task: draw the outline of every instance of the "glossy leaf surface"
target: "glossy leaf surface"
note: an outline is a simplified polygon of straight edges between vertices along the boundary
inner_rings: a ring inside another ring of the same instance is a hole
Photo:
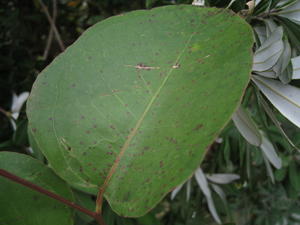
[[[262,139],[261,135],[257,126],[251,117],[241,105],[236,111],[232,117],[232,119],[235,125],[244,138],[251,144],[255,146],[260,146]]]
[[[290,85],[285,85],[278,81],[271,79],[264,78],[256,76],[253,76],[253,80],[258,87],[262,92],[277,109],[288,119],[297,126],[300,127],[300,89],[294,86]]]
[[[202,8],[188,5],[162,7],[146,11],[137,11],[108,19],[92,27],[38,76],[28,102],[28,112],[30,130],[35,142],[45,155],[50,165],[61,177],[80,190],[96,194],[100,186],[111,206],[118,214],[128,216],[141,216],[153,207],[172,189],[186,180],[200,164],[207,149],[230,118],[239,103],[244,90],[248,82],[252,63],[251,48],[253,42],[251,29],[243,19],[224,9]]]
[[[21,185],[0,176],[0,209],[1,213],[0,220],[0,224],[7,225],[51,225],[55,224],[66,225],[73,225],[73,210],[67,206],[57,201]],[[52,170],[37,160],[23,154],[8,152],[0,152],[0,168],[5,170],[42,187],[63,197],[73,201],[73,197],[70,189],[67,184],[56,175],[54,174]]]

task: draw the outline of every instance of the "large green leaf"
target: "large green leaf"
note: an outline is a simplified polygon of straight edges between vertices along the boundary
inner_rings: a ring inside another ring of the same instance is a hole
[[[170,190],[188,178],[199,165],[207,149],[230,118],[239,103],[249,79],[252,61],[251,49],[253,40],[251,29],[243,19],[227,10],[183,5],[162,7],[151,10],[141,10],[110,18],[97,24],[84,33],[81,37],[38,76],[28,102],[28,112],[30,131],[35,141],[48,160],[50,165],[61,177],[80,190],[96,194],[100,186],[111,206],[118,214],[128,216],[142,216],[163,198]]]
[[[0,176],[0,210],[1,214],[0,219],[0,225],[51,225],[55,224],[64,225],[73,225],[73,211],[67,206],[57,201],[21,185],[13,182]],[[0,152],[0,168],[25,179],[46,189],[73,201],[73,197],[70,189],[65,182],[55,175],[52,170],[37,160],[25,155],[11,152]]]

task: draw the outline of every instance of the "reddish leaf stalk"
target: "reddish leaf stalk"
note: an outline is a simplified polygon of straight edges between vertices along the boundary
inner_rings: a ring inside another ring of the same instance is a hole
[[[2,176],[10,180],[27,187],[34,190],[63,203],[64,204],[69,206],[70,207],[82,212],[95,219],[99,224],[100,225],[106,225],[101,215],[80,206],[56,194],[45,189],[26,180],[8,172],[8,171],[1,169],[0,170],[0,176]]]

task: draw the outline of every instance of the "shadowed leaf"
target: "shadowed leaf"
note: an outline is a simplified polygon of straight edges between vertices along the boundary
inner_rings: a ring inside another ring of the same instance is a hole
[[[0,224],[11,225],[51,225],[55,224],[66,225],[73,225],[73,211],[67,206],[57,201],[28,188],[0,176],[0,209],[1,213]],[[55,175],[51,169],[37,160],[25,155],[11,152],[0,152],[0,168],[5,170],[42,187],[63,197],[73,201],[73,197],[70,189],[65,182]]]

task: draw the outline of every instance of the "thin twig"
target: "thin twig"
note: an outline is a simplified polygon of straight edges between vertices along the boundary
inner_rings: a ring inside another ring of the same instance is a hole
[[[42,0],[39,0],[39,4],[40,3],[43,10],[48,20],[48,21],[53,29],[53,31],[55,35],[57,41],[62,51],[66,50],[65,49],[65,47],[60,35],[55,24],[55,23],[51,17],[49,13],[48,9],[44,3],[43,4]]]
[[[9,113],[7,111],[0,107],[0,112],[4,114],[6,116],[8,116]]]
[[[48,56],[49,51],[52,43],[54,31],[53,33],[53,28],[54,27],[50,26],[49,32],[46,45],[43,55],[43,59],[46,60]],[[55,0],[53,0],[53,6],[52,19],[54,24],[56,23],[57,11],[57,1]]]
[[[46,44],[46,46],[44,50],[43,57],[42,55],[44,61],[45,60],[48,58],[48,54],[52,43],[53,37],[53,30],[51,26],[50,28]]]
[[[101,215],[91,211],[78,205],[77,204],[66,199],[56,194],[45,189],[26,180],[6,171],[7,170],[0,169],[0,176],[2,176],[10,180],[27,187],[43,194],[48,196],[69,206],[70,207],[82,212],[91,217],[95,219],[99,224],[100,225],[106,225]]]

